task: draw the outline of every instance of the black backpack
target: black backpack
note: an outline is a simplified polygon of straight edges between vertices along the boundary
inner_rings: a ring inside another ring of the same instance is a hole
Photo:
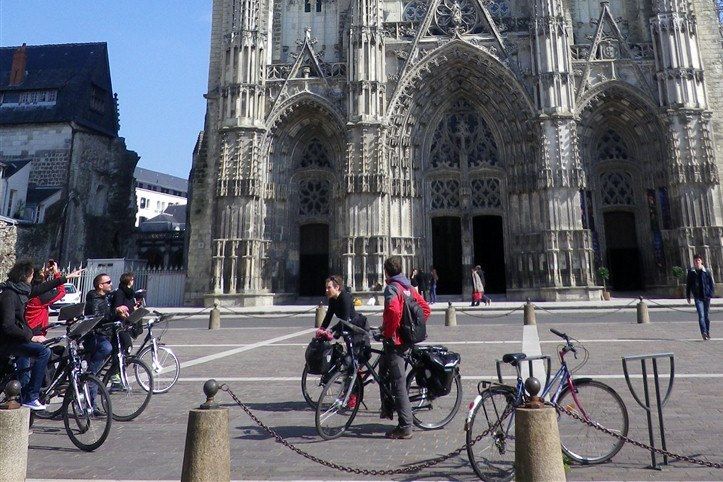
[[[405,344],[413,344],[421,342],[427,338],[426,327],[426,320],[424,316],[424,311],[415,298],[411,294],[407,295],[403,286],[397,283],[396,292],[404,299],[402,317],[399,330],[400,337]]]

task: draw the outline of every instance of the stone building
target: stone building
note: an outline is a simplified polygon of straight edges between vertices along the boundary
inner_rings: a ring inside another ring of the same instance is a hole
[[[50,256],[65,264],[79,264],[90,258],[122,257],[134,251],[132,232],[135,217],[133,183],[133,171],[138,159],[136,153],[127,150],[124,139],[118,137],[119,125],[117,103],[112,87],[106,43],[88,43],[10,47],[0,48],[0,163],[14,167],[11,173],[30,165],[24,189],[7,189],[4,215],[19,218],[16,249],[18,258],[27,257],[40,261]]]
[[[480,263],[486,271],[488,292],[505,292],[508,299],[599,299],[601,280],[595,275],[599,266],[609,267],[614,289],[672,292],[672,265],[688,266],[695,251],[704,254],[716,279],[723,279],[723,200],[718,180],[723,160],[723,54],[716,4],[711,0],[433,0],[215,0],[214,5],[205,129],[197,141],[191,178],[188,303],[217,299],[226,304],[259,304],[299,295],[321,294],[324,274],[340,272],[355,291],[366,291],[383,280],[382,261],[391,254],[402,255],[407,268],[437,266],[441,293],[468,293],[470,267]]]

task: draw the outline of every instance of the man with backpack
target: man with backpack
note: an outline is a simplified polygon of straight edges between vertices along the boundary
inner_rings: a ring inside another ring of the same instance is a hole
[[[431,311],[425,300],[416,290],[412,289],[410,280],[402,272],[402,257],[393,255],[384,262],[384,269],[387,277],[384,295],[385,301],[381,331],[383,336],[384,354],[380,362],[380,371],[385,382],[390,385],[395,400],[388,400],[382,390],[382,403],[381,418],[393,419],[393,411],[396,410],[398,415],[398,426],[385,434],[388,439],[409,439],[412,435],[412,411],[406,384],[404,354],[416,343],[426,338],[426,323]]]

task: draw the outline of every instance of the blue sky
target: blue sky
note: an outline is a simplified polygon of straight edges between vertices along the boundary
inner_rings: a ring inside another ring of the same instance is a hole
[[[211,0],[0,0],[0,45],[5,46],[87,42],[107,42],[113,86],[119,97],[120,119],[120,136],[125,137],[128,148],[140,154],[139,166],[187,178],[191,167],[192,152],[198,133],[203,127],[210,43]]]

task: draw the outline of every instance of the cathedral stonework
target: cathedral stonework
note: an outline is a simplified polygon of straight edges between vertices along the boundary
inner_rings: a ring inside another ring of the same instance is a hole
[[[702,253],[716,280],[723,279],[723,199],[719,176],[723,163],[723,51],[715,1],[711,0],[291,0],[214,0],[206,122],[194,151],[189,217],[187,302],[252,306],[323,294],[323,280],[329,273],[341,273],[353,292],[372,293],[384,285],[383,260],[400,254],[407,270],[437,268],[440,294],[466,295],[471,290],[470,269],[482,264],[488,292],[506,294],[507,299],[562,300],[600,299],[602,280],[595,274],[602,265],[610,270],[612,289],[673,294],[678,283],[670,268],[690,265],[693,253]]]

